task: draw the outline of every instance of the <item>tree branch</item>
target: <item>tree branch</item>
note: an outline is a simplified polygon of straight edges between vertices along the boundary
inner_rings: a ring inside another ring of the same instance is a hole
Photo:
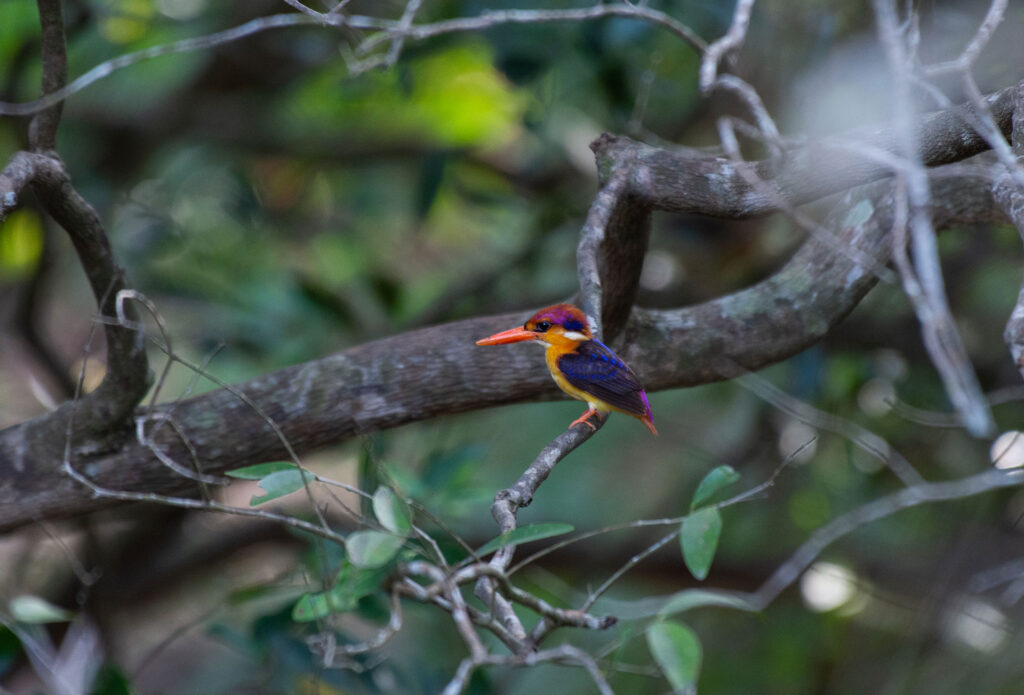
[[[864,505],[834,519],[814,532],[811,536],[786,562],[776,569],[760,588],[749,596],[752,604],[757,610],[763,610],[809,566],[828,546],[849,533],[867,524],[892,515],[902,510],[929,503],[961,499],[1003,488],[1024,485],[1024,472],[990,469],[973,476],[951,481],[923,483],[908,487]]]
[[[107,316],[116,316],[117,294],[126,288],[123,272],[118,266],[103,226],[96,212],[73,186],[62,161],[52,156],[36,155],[35,174],[32,183],[34,193],[47,212],[69,235],[97,302],[100,313]],[[131,328],[109,323],[105,328],[107,346],[106,373],[99,387],[75,403],[75,428],[91,435],[104,435],[113,427],[125,422],[150,385],[149,372],[142,338]],[[128,313],[128,318],[135,321],[135,313]]]
[[[853,309],[876,280],[869,258],[881,265],[889,259],[893,203],[885,185],[847,195],[824,225],[834,234],[812,236],[777,274],[750,288],[701,305],[668,311],[628,311],[646,242],[646,210],[661,209],[743,217],[775,210],[780,199],[799,205],[847,186],[891,175],[891,169],[871,156],[851,154],[850,142],[867,141],[895,153],[898,144],[890,128],[874,128],[788,152],[783,160],[752,163],[755,172],[773,191],[754,186],[733,161],[717,156],[662,150],[621,137],[605,136],[594,143],[599,171],[607,177],[617,165],[626,167],[626,184],[615,190],[602,244],[602,297],[606,339],[633,365],[650,391],[722,380],[736,375],[722,369],[722,356],[750,372],[786,358],[814,343]],[[503,359],[508,368],[495,373],[492,357],[474,347],[475,339],[523,320],[526,311],[413,331],[253,379],[238,389],[272,419],[299,453],[365,433],[437,416],[558,395],[539,354],[511,349]],[[0,432],[0,528],[8,528],[36,518],[80,513],[112,503],[96,499],[64,475],[60,464],[69,407]],[[251,406],[226,389],[157,409],[157,417],[172,417],[180,427],[152,434],[153,444],[178,461],[189,461],[193,449],[207,474],[289,454],[281,438]],[[74,191],[59,160],[19,152],[0,175],[0,214],[13,209],[19,193],[31,180],[54,218],[71,231],[82,253],[96,256],[85,264],[93,287],[110,322],[117,324],[110,304],[123,283],[95,214]],[[124,441],[105,450],[76,450],[73,465],[109,488],[177,492],[195,483],[175,476],[138,441]],[[988,146],[954,109],[923,116],[917,126],[923,163],[932,164],[968,157]],[[965,220],[991,220],[995,214],[988,180],[935,176],[934,227]],[[129,327],[110,326],[112,353],[125,355],[108,379],[131,388],[111,396],[95,425],[127,415],[142,390],[144,357]],[[1000,130],[1009,130],[1012,119],[1014,87],[987,99]],[[89,398],[102,403],[108,390],[102,386]],[[610,262],[618,246],[629,262]],[[620,315],[630,316],[623,329],[617,330]]]
[[[1007,171],[1000,175],[993,185],[993,197],[1015,226],[1024,241],[1024,191],[1012,171]],[[1023,283],[1016,302],[1004,330],[1004,340],[1007,344],[1017,369],[1024,375],[1024,285]],[[1011,141],[1018,171],[1024,166],[1024,83],[1016,88],[1015,107],[1012,123]]]
[[[361,434],[434,417],[523,401],[555,398],[558,393],[536,351],[509,349],[503,359],[506,369],[494,370],[493,357],[473,344],[477,338],[523,320],[528,311],[472,319],[400,334],[259,377],[236,387],[275,421],[296,452],[304,452]],[[634,367],[650,391],[718,381],[733,376],[721,366],[724,355],[745,370],[755,370],[793,355],[815,342],[852,310],[876,280],[875,275],[838,250],[835,243],[813,236],[777,274],[745,290],[697,306],[665,311],[635,310],[625,328],[620,354]],[[65,422],[55,413],[0,431],[0,530],[35,519],[77,514],[114,503],[97,498],[67,477],[61,469],[63,433],[52,421]],[[289,455],[281,440],[260,414],[228,390],[221,389],[172,405],[155,409],[174,419],[208,474]],[[77,452],[73,465],[107,488],[174,492],[192,488],[195,482],[176,476],[138,441],[127,441],[111,451]],[[882,263],[889,255],[892,202],[885,186],[877,183],[871,190],[849,193],[826,223],[841,242]],[[995,214],[987,179],[935,177],[935,228]],[[175,460],[190,461],[192,454],[175,431],[153,432],[154,443]]]
[[[61,89],[65,85],[67,78],[67,64],[66,45],[60,0],[37,0],[41,24],[42,72],[42,94],[46,95]],[[63,107],[63,102],[58,102],[34,115],[29,127],[29,143],[35,151],[51,150],[55,148],[57,131]]]
[[[869,154],[858,153],[857,149],[876,149],[895,154],[901,152],[898,137],[894,127],[887,125],[863,128],[789,149],[783,158],[764,160],[752,164],[753,172],[769,188],[762,190],[743,177],[729,158],[685,149],[665,149],[651,146],[620,136],[603,136],[598,159],[601,172],[611,161],[632,156],[635,162],[628,191],[651,208],[675,212],[731,218],[755,217],[777,211],[779,199],[796,207],[847,189],[894,175],[892,168]],[[922,116],[914,125],[921,161],[929,167],[955,162],[989,149],[989,145],[963,115],[976,111],[971,102],[960,106]],[[1011,128],[1015,86],[990,95],[985,99],[1001,132],[1008,137]]]

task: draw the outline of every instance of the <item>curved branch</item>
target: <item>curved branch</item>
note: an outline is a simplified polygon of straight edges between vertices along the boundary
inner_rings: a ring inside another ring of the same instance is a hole
[[[351,348],[343,352],[262,376],[236,387],[273,419],[298,453],[367,433],[433,417],[530,400],[556,398],[559,392],[545,371],[542,354],[526,349],[509,349],[502,359],[506,369],[494,370],[493,356],[473,345],[476,339],[523,320],[528,311],[471,319],[409,332]],[[624,331],[629,343],[620,351],[652,391],[716,381],[733,376],[722,355],[746,370],[755,370],[801,352],[849,313],[877,279],[829,242],[812,237],[780,272],[753,287],[697,306],[667,311],[635,310]],[[52,429],[53,414],[0,431],[0,530],[37,518],[77,514],[113,503],[96,498],[62,473],[62,431]],[[283,443],[261,414],[224,388],[156,410],[175,419],[208,474],[288,455]],[[110,452],[76,453],[74,466],[109,488],[171,492],[190,489],[195,483],[175,475],[137,442],[131,441]],[[837,237],[882,262],[888,257],[891,208],[886,189],[876,183],[874,200],[852,192],[831,218]],[[936,177],[937,228],[971,217],[994,214],[988,180]],[[162,431],[152,437],[168,456],[186,462],[192,455],[175,432]]]
[[[849,188],[892,176],[892,168],[868,152],[861,154],[856,149],[877,150],[898,154],[900,149],[897,133],[890,125],[858,129],[787,151],[784,157],[752,163],[753,173],[765,185],[755,187],[738,170],[730,158],[685,149],[669,150],[648,145],[620,136],[603,136],[598,156],[600,172],[621,158],[633,158],[635,163],[628,192],[653,209],[730,218],[747,218],[777,211],[779,199],[797,207]],[[970,124],[968,116],[976,110],[971,102],[958,107],[923,115],[914,127],[922,164],[932,167],[959,161],[989,149],[989,144]],[[1000,131],[1008,138],[1012,124],[1015,85],[988,96],[985,100]]]
[[[19,207],[19,201],[24,190],[32,181],[36,174],[36,166],[38,158],[27,152],[21,151],[14,154],[0,173],[0,222],[4,221],[10,213]]]
[[[54,156],[34,155],[35,170],[32,185],[35,195],[49,215],[67,232],[73,244],[96,300],[100,313],[107,316],[115,316],[117,293],[126,288],[123,272],[118,266],[103,226],[96,212],[73,186],[62,161]],[[133,329],[109,323],[105,328],[107,346],[106,373],[99,387],[79,400],[74,407],[75,430],[94,436],[104,436],[113,428],[125,422],[150,386],[149,370],[142,339]],[[127,316],[135,321],[135,314]]]
[[[615,318],[630,306],[640,263],[604,263],[602,282],[606,338],[620,332],[628,344],[619,352],[633,365],[650,391],[717,381],[780,361],[813,344],[855,307],[877,278],[867,259],[887,262],[893,205],[883,185],[847,196],[825,225],[834,231],[827,239],[815,233],[780,272],[749,289],[697,306],[668,311],[633,311],[621,332]],[[474,348],[474,340],[524,319],[524,313],[474,319],[402,334],[254,379],[238,388],[270,418],[299,453],[358,435],[431,417],[558,395],[537,353],[511,349],[503,359],[508,368],[495,374],[492,357]],[[852,184],[884,177],[891,171],[874,157],[851,155],[850,140],[868,141],[895,153],[897,144],[890,128],[861,130],[837,144],[820,144],[787,153],[785,160],[755,163],[756,174],[776,190],[752,186],[731,160],[656,149],[624,138],[605,136],[595,146],[599,169],[606,177],[617,163],[628,164],[627,186],[615,198],[605,231],[603,257],[612,259],[608,244],[622,244],[627,257],[641,258],[646,242],[645,210],[660,209],[740,216],[775,210],[779,195],[792,204],[804,203]],[[111,503],[96,499],[64,475],[61,466],[68,408],[0,432],[0,529],[36,518],[80,513]],[[288,448],[263,416],[229,390],[220,390],[157,410],[174,418],[207,474],[286,455]],[[0,177],[0,211],[6,214],[31,176],[55,218],[83,239],[100,238],[102,231],[94,212],[74,192],[59,160],[23,153],[15,156]],[[75,465],[106,486],[129,490],[179,491],[191,485],[162,465],[136,441],[105,451],[74,451]],[[953,109],[925,116],[918,125],[923,163],[932,164],[964,158],[988,146]],[[935,175],[935,228],[961,219],[990,220],[996,212],[988,180]],[[117,324],[112,345],[127,354],[127,384],[139,389],[144,357],[130,330]],[[104,240],[92,249],[108,270],[90,277],[94,290],[111,288],[110,302],[122,281]],[[988,97],[992,112],[1001,130],[1010,128],[1014,87]],[[177,435],[164,431],[153,438],[162,451],[175,460],[188,460],[192,453]],[[138,399],[124,395],[101,415],[127,414]],[[114,316],[112,308],[103,303],[103,314]]]

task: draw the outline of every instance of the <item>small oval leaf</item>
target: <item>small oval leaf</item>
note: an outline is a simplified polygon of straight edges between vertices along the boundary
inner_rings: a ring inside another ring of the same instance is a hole
[[[401,536],[406,536],[410,533],[412,526],[411,521],[412,517],[411,512],[406,502],[397,495],[389,487],[381,486],[374,493],[372,504],[374,513],[380,523],[385,529]]]
[[[11,599],[9,603],[10,614],[16,620],[23,623],[41,624],[70,621],[74,617],[72,613],[56,606],[42,598],[30,595],[20,595]]]
[[[404,544],[404,537],[373,530],[365,530],[353,533],[348,538],[346,545],[349,558],[354,566],[365,568],[371,568],[380,567],[388,563],[398,552]]]
[[[281,497],[303,488],[303,479],[308,482],[314,479],[311,473],[300,470],[293,466],[288,469],[273,472],[261,479],[258,484],[267,494],[260,496],[253,496],[250,501],[250,506],[256,506]]]
[[[658,613],[662,617],[698,608],[711,606],[737,609],[747,611],[756,611],[757,609],[751,600],[738,593],[716,590],[694,589],[687,589],[677,593],[667,600]]]
[[[700,668],[702,656],[699,639],[691,629],[682,623],[670,621],[658,621],[649,626],[646,633],[647,640],[650,651],[675,692],[694,692]]]
[[[292,619],[297,622],[309,622],[325,617],[334,611],[330,603],[330,592],[305,593],[295,604],[292,611]]]
[[[716,507],[704,507],[684,518],[681,525],[680,540],[685,563],[695,578],[700,581],[704,580],[707,576],[716,551],[722,525],[721,515]]]
[[[730,465],[721,465],[707,473],[698,485],[691,503],[691,511],[697,508],[712,498],[718,491],[739,480],[739,475]]]
[[[575,529],[572,525],[560,523],[541,523],[514,529],[498,536],[477,549],[476,555],[481,557],[507,545],[524,543],[550,537],[571,533]]]
[[[239,479],[254,480],[258,480],[273,473],[296,468],[295,463],[283,461],[262,463],[226,471],[225,475]]]

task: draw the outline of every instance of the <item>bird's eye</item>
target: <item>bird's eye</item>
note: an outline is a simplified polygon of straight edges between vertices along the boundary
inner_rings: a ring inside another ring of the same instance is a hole
[[[551,328],[552,324],[550,321],[542,321],[535,324],[535,332],[545,332]]]

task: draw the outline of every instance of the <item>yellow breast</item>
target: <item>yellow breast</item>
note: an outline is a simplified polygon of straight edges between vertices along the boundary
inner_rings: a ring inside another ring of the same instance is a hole
[[[612,408],[602,401],[597,400],[591,395],[575,387],[566,380],[557,365],[558,359],[563,355],[575,350],[575,345],[558,345],[548,344],[546,351],[546,360],[547,366],[555,382],[562,391],[574,398],[581,401],[587,402],[590,407],[602,412],[607,412]]]

